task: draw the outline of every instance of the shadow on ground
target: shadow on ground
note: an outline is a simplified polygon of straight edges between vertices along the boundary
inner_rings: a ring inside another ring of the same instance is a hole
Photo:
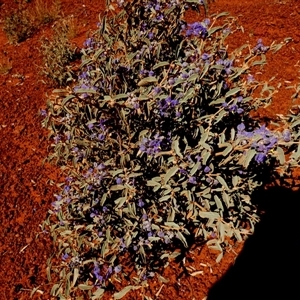
[[[300,192],[294,192],[288,189],[279,187],[275,187],[265,191],[261,191],[256,193],[253,198],[265,212],[260,222],[256,227],[254,235],[248,238],[242,251],[237,258],[235,263],[227,272],[210,290],[207,300],[275,300],[300,299],[300,230]]]

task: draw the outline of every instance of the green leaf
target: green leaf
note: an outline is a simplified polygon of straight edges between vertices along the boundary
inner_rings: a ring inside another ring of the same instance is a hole
[[[254,156],[256,155],[256,151],[254,149],[250,149],[250,151],[249,149],[246,155],[245,160],[243,164],[243,165],[246,169],[249,165],[249,164]]]
[[[89,94],[97,94],[98,92],[92,89],[79,89],[75,91],[75,93],[80,94],[86,93]]]
[[[237,88],[234,88],[230,90],[226,93],[225,98],[227,98],[231,96],[232,96],[242,90],[241,89],[240,87],[235,87]]]
[[[284,165],[285,163],[285,156],[284,152],[282,148],[278,146],[276,150],[277,151],[279,160],[281,165]]]
[[[217,177],[216,175],[216,178],[226,190],[229,190],[228,186],[226,182],[222,177],[218,175]]]
[[[71,287],[74,287],[79,276],[79,269],[78,268],[74,268],[73,279]]]
[[[119,184],[121,185],[114,185],[110,187],[110,190],[113,191],[123,190],[125,187],[126,186]]]
[[[93,294],[91,299],[93,300],[100,299],[104,293],[105,291],[105,289],[101,288],[97,288],[97,289]]]
[[[80,284],[78,286],[79,289],[84,290],[89,290],[93,289],[93,286],[92,285]]]
[[[216,195],[214,195],[214,199],[216,203],[218,209],[223,212],[224,210],[224,208],[222,202],[218,196]]]
[[[148,186],[160,186],[162,185],[158,182],[153,180],[148,180],[146,184]]]
[[[157,78],[155,77],[147,77],[143,79],[138,82],[138,86],[145,86],[150,85],[157,82]]]
[[[229,195],[224,191],[222,194],[222,198],[225,203],[227,208],[234,206],[234,204],[231,199]]]
[[[160,275],[158,275],[158,279],[160,282],[167,283],[169,282],[169,280]]]
[[[183,156],[179,148],[179,141],[177,138],[174,142],[173,140],[172,147],[172,148],[175,152],[180,158],[183,158]]]
[[[185,238],[182,234],[181,232],[177,232],[177,236],[179,240],[180,238],[180,240],[183,244],[185,248],[188,248],[188,246],[187,242]]]
[[[164,62],[160,62],[156,64],[152,67],[152,70],[156,70],[155,69],[171,64],[169,62],[165,61]]]
[[[177,224],[173,222],[164,222],[164,225],[168,227],[170,227],[176,229],[180,229],[180,226]]]
[[[126,94],[119,94],[115,96],[114,95],[112,99],[115,100],[126,98],[128,98],[128,95]]]
[[[164,184],[166,185],[170,178],[176,174],[176,173],[179,169],[179,167],[177,166],[173,166],[173,167],[169,169],[167,173],[165,174],[164,179]]]
[[[190,175],[193,176],[196,172],[198,169],[200,165],[200,162],[197,162],[194,166],[190,172]]]

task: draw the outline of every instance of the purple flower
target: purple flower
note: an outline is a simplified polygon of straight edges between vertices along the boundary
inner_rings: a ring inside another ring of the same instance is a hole
[[[101,141],[105,140],[105,134],[99,134],[98,136],[98,140]]]
[[[195,22],[187,25],[188,27],[185,33],[185,34],[187,37],[194,36],[198,36],[204,38],[208,35],[208,30],[207,32],[206,24],[205,23]]]
[[[254,76],[250,74],[247,76],[247,83],[252,83],[254,80]]]
[[[40,111],[40,115],[43,117],[46,117],[47,115],[47,111],[45,109],[41,109]]]
[[[266,155],[263,153],[258,153],[257,155],[256,153],[255,160],[256,162],[260,164],[261,163],[263,163],[266,159]]]
[[[94,263],[93,273],[97,280],[102,283],[103,279],[103,276],[100,275],[100,269],[98,263]]]
[[[146,204],[141,200],[143,199],[139,199],[138,202],[138,206],[140,207],[142,207]]]
[[[257,44],[252,50],[254,54],[265,53],[269,50],[269,47],[263,45],[262,41],[260,38],[257,42]]]
[[[145,138],[143,138],[140,144],[140,148],[139,150],[144,153],[146,153],[149,155],[154,155],[159,152],[161,148],[161,144],[165,137],[159,136],[159,134],[156,134],[153,139]]]
[[[160,87],[155,87],[153,90],[153,94],[154,96],[160,93],[161,89]]]
[[[93,123],[89,123],[87,126],[90,130],[93,129],[94,125]]]
[[[84,42],[84,46],[90,48],[92,48],[95,44],[94,40],[92,39],[94,38],[89,38]]]
[[[149,39],[153,39],[154,38],[154,34],[151,32],[149,32],[148,35]]]
[[[169,85],[174,85],[175,81],[175,80],[172,76],[171,79],[170,77],[168,81]]]
[[[241,132],[245,130],[245,126],[244,123],[242,123],[238,125],[237,128],[239,132]]]
[[[201,58],[203,59],[201,60],[207,61],[210,57],[210,55],[206,53],[204,53],[205,54],[202,54]]]
[[[212,169],[208,166],[207,165],[204,169],[204,173],[209,173],[211,170]]]
[[[197,182],[196,177],[193,176],[189,178],[189,183],[196,184],[197,184]]]
[[[69,258],[69,255],[66,253],[62,255],[62,260],[65,261]]]
[[[163,238],[165,235],[163,231],[161,230],[160,230],[157,235],[159,235],[157,236]]]
[[[117,273],[121,272],[122,268],[121,266],[117,266],[115,267],[114,268],[114,272]]]
[[[122,178],[118,177],[117,179],[116,177],[116,181],[117,185],[123,184],[122,183]]]
[[[286,142],[290,142],[291,138],[291,134],[289,129],[285,129],[282,133],[282,137],[285,143]]]

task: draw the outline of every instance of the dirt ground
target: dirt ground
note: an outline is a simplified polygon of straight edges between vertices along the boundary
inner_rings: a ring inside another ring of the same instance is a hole
[[[54,182],[60,179],[59,169],[43,162],[48,152],[47,132],[40,125],[39,109],[44,108],[47,96],[53,88],[43,82],[43,78],[40,74],[42,59],[39,51],[42,37],[51,35],[51,25],[41,27],[33,36],[17,45],[10,45],[2,29],[5,16],[17,6],[16,1],[10,0],[0,0],[0,65],[4,62],[11,64],[11,68],[6,74],[0,74],[0,148],[0,293],[2,300],[21,300],[30,299],[31,290],[38,287],[39,291],[33,295],[33,299],[52,299],[49,295],[51,287],[47,280],[45,264],[53,251],[52,243],[48,235],[42,231],[39,225],[45,218],[50,207],[56,187]],[[151,282],[149,289],[153,299],[171,300],[201,300],[208,296],[207,300],[232,299],[292,299],[300,299],[296,280],[299,267],[299,248],[297,216],[299,206],[298,193],[280,188],[257,195],[260,200],[266,213],[258,227],[257,232],[244,243],[236,244],[229,248],[220,264],[215,263],[216,255],[204,246],[194,246],[185,264],[191,272],[200,271],[194,276],[188,276],[181,266],[174,263],[163,275],[169,279],[169,283]],[[300,43],[300,4],[298,0],[215,0],[210,7],[210,13],[227,11],[238,19],[244,30],[229,39],[230,48],[235,48],[249,41],[253,46],[260,37],[266,45],[291,37],[292,41],[275,54],[267,53],[268,64],[263,68],[262,74],[255,74],[256,78],[267,80],[274,77],[272,82],[275,87],[282,86],[275,95],[271,106],[258,112],[256,116],[262,120],[274,118],[276,114],[286,114],[292,104],[291,96],[293,91],[285,87],[299,83]],[[76,21],[77,34],[73,41],[81,48],[89,30],[95,29],[98,21],[98,14],[104,7],[105,0],[61,0],[62,6],[61,14],[65,16],[73,15]],[[125,299],[142,299],[139,291],[128,295]]]

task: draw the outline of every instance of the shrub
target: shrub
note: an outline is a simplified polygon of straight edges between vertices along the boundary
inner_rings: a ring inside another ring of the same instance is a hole
[[[121,259],[125,256],[132,258],[136,271],[135,285],[129,286],[113,296],[119,300],[127,291],[142,285],[144,281],[160,273],[161,267],[190,247],[194,241],[206,241],[209,246],[220,251],[218,262],[222,257],[222,248],[227,237],[241,240],[252,232],[254,224],[260,219],[250,198],[254,190],[275,178],[279,172],[282,177],[288,177],[292,166],[298,163],[300,153],[297,114],[282,119],[285,129],[270,130],[251,117],[249,112],[270,103],[274,88],[256,81],[251,74],[252,67],[265,63],[265,52],[269,49],[260,42],[248,52],[249,44],[228,54],[225,42],[226,37],[235,31],[235,20],[224,13],[189,25],[182,19],[186,9],[198,7],[199,1],[160,1],[134,0],[129,3],[118,1],[122,8],[114,17],[103,16],[98,29],[85,43],[82,53],[81,70],[75,86],[70,86],[66,97],[56,97],[48,102],[48,110],[43,112],[44,117],[43,126],[50,128],[53,151],[49,158],[61,166],[67,176],[44,226],[49,229],[58,249],[59,266],[48,268],[60,275],[61,281],[53,286],[52,294],[63,298],[85,289],[90,299],[99,299],[107,288],[108,282],[113,284],[128,275]]]
[[[73,80],[73,73],[71,68],[70,63],[78,58],[78,54],[76,52],[77,48],[69,42],[69,37],[75,35],[74,31],[75,29],[73,25],[73,18],[69,18],[57,23],[54,27],[54,33],[51,39],[44,38],[41,45],[41,52],[43,59],[43,65],[41,69],[42,73],[55,85],[62,86]]]
[[[4,28],[3,26],[4,32],[5,32],[10,43],[19,43],[25,40],[31,36],[34,33],[35,29],[34,25],[28,14],[26,10],[23,10],[23,8],[19,8],[19,9],[15,11],[4,19]]]
[[[60,0],[51,1],[50,4],[48,0],[36,0],[32,6],[27,6],[29,5],[25,3],[30,1],[24,1],[20,3],[18,9],[14,11],[5,18],[4,23],[4,30],[7,36],[10,43],[19,43],[25,40],[30,37],[38,30],[40,26],[51,22],[57,19],[59,15],[60,9]]]

